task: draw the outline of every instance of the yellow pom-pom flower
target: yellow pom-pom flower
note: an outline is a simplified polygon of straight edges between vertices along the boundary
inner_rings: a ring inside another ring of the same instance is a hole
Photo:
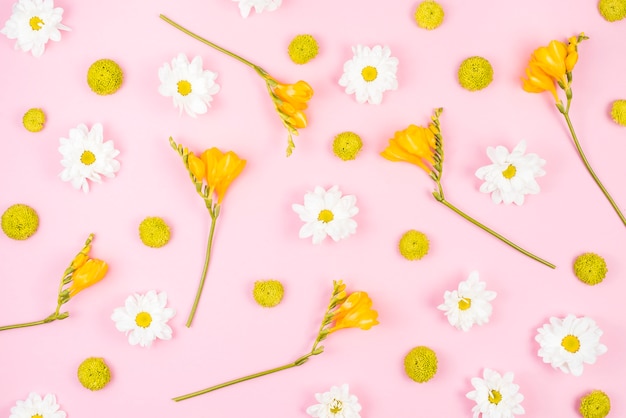
[[[604,279],[608,270],[604,258],[594,253],[585,253],[577,257],[574,263],[574,273],[579,280],[589,285],[595,285],[602,282]]]
[[[36,211],[28,205],[22,204],[16,204],[9,207],[3,214],[1,218],[1,227],[4,233],[10,238],[17,240],[24,240],[32,236],[37,231],[39,224],[39,217]]]
[[[442,24],[444,17],[444,11],[440,4],[434,1],[422,1],[416,9],[414,17],[416,22],[419,27],[429,30],[435,29]]]
[[[604,418],[610,413],[610,398],[602,391],[598,390],[594,390],[583,397],[580,402],[579,410],[583,418]]]
[[[617,100],[613,102],[611,112],[611,116],[614,122],[622,126],[626,126],[626,100]]]
[[[31,132],[40,132],[44,127],[45,122],[46,118],[45,114],[42,109],[38,108],[30,108],[24,115],[22,120],[24,128]]]
[[[85,360],[79,365],[77,374],[79,382],[86,388],[92,391],[102,390],[109,382],[111,378],[110,370],[103,358],[91,357]]]
[[[482,57],[474,56],[466,59],[462,62],[458,70],[458,81],[462,87],[470,91],[477,91],[485,88],[493,81],[493,69],[489,61]]]
[[[158,248],[162,247],[168,243],[170,239],[170,228],[162,218],[158,217],[147,217],[139,224],[139,235],[142,242],[147,246],[154,248]]]
[[[92,64],[89,68],[87,74],[87,82],[92,91],[93,91],[99,95],[109,95],[114,93],[121,87],[123,80],[123,72],[119,65],[114,61],[110,59],[100,59]]]
[[[424,257],[429,252],[429,242],[428,238],[424,233],[414,230],[410,230],[404,233],[399,242],[399,250],[402,256],[409,260],[418,260]]]
[[[360,136],[352,132],[343,132],[337,135],[336,135],[333,141],[333,151],[336,156],[345,161],[350,160],[354,160],[361,149],[363,144]]]
[[[288,54],[292,61],[297,64],[304,64],[316,57],[319,51],[319,47],[315,38],[309,34],[301,34],[294,37],[288,47]]]
[[[277,280],[268,280],[264,281],[259,281],[255,282],[253,290],[253,296],[256,302],[260,305],[268,308],[277,306],[281,301],[284,295],[284,288],[281,282]]]
[[[626,17],[626,0],[599,0],[598,5],[598,10],[605,20],[612,22],[620,20]]]
[[[436,354],[433,350],[425,346],[417,346],[410,351],[405,357],[404,361],[405,371],[408,377],[419,383],[423,383],[428,381],[434,377],[437,371],[438,362]]]

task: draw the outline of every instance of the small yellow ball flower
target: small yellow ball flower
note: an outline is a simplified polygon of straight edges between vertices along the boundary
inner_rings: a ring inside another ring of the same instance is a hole
[[[428,238],[424,233],[414,230],[410,230],[404,233],[399,242],[399,251],[405,258],[412,261],[421,259],[429,252],[429,242]]]
[[[170,228],[161,217],[147,217],[139,224],[139,235],[142,242],[147,246],[154,248],[160,248],[167,244],[170,239]]]
[[[612,103],[611,115],[614,122],[622,126],[626,126],[626,100],[617,100]]]
[[[40,132],[44,127],[45,122],[46,118],[45,114],[42,109],[38,108],[30,108],[24,115],[22,121],[23,121],[23,125],[28,131],[33,132]]]
[[[39,224],[39,217],[36,211],[32,208],[24,204],[16,204],[9,207],[3,214],[1,218],[1,227],[4,233],[10,238],[17,240],[24,240],[32,236],[37,231]]]
[[[89,68],[87,74],[87,82],[92,91],[93,91],[99,95],[109,95],[114,93],[121,87],[123,80],[123,73],[119,65],[115,61],[108,59],[100,59],[92,64]]]
[[[288,47],[288,54],[292,61],[297,64],[305,64],[317,56],[319,49],[318,43],[312,35],[306,34],[301,34],[294,37]]]
[[[579,410],[583,418],[604,418],[610,413],[610,398],[603,392],[599,390],[594,390],[583,397],[580,402]]]
[[[416,9],[414,17],[416,22],[419,27],[429,30],[435,29],[442,24],[444,17],[444,10],[436,1],[422,1]]]
[[[110,369],[102,358],[91,357],[86,359],[79,365],[77,374],[80,382],[84,387],[90,390],[95,391],[103,389],[109,382],[111,378]]]
[[[592,286],[602,282],[605,277],[608,270],[604,258],[594,253],[584,253],[576,258],[574,265],[574,271],[577,278],[581,281]]]
[[[417,346],[410,351],[406,356],[404,360],[405,371],[408,377],[417,382],[422,383],[426,382],[433,378],[437,371],[438,362],[436,354],[433,350],[425,346]]]
[[[605,20],[612,22],[620,20],[626,17],[626,0],[599,0],[598,5],[598,10]]]
[[[478,56],[474,56],[466,59],[462,62],[458,70],[458,80],[461,86],[470,91],[475,91],[483,89],[491,83],[493,79],[493,69],[490,63],[487,59]]]
[[[361,149],[363,144],[360,136],[352,132],[343,132],[335,136],[333,143],[333,151],[335,155],[345,161],[350,160],[354,160]]]
[[[258,281],[254,283],[253,296],[256,302],[261,306],[269,308],[274,307],[280,303],[284,295],[284,288],[281,282],[277,280],[267,280],[263,281]]]

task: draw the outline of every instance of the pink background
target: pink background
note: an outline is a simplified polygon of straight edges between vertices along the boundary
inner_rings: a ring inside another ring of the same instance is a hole
[[[592,389],[602,389],[612,398],[612,417],[625,416],[626,326],[623,319],[626,231],[578,158],[565,123],[548,94],[527,94],[519,81],[534,48],[584,31],[591,38],[580,46],[580,60],[574,71],[572,119],[590,162],[619,205],[626,209],[625,168],[626,130],[610,121],[611,102],[626,98],[625,22],[605,22],[591,0],[462,1],[439,0],[446,12],[444,24],[435,31],[420,30],[412,20],[417,1],[286,1],[277,11],[241,17],[236,2],[225,0],[56,1],[64,10],[63,23],[72,28],[40,58],[13,49],[14,41],[0,38],[0,128],[3,151],[0,155],[0,210],[24,202],[39,211],[41,227],[31,239],[19,242],[0,235],[0,323],[5,324],[42,319],[54,309],[59,278],[90,232],[96,233],[92,254],[111,265],[106,279],[64,305],[72,317],[50,324],[0,334],[0,416],[8,416],[11,407],[30,392],[53,393],[69,417],[304,417],[306,407],[315,403],[314,394],[347,382],[360,400],[363,417],[468,417],[474,403],[464,397],[484,368],[514,372],[528,417],[576,417],[579,398]],[[428,122],[434,107],[444,107],[441,119],[446,155],[443,184],[450,201],[525,248],[558,265],[554,271],[522,255],[439,205],[430,195],[434,184],[415,166],[387,162],[378,155],[395,131]],[[175,152],[169,148],[168,136],[196,151],[214,146],[235,151],[249,163],[228,192],[217,227],[214,251],[205,289],[192,329],[184,327],[202,268],[209,217]],[[368,291],[379,314],[380,325],[367,332],[347,329],[326,340],[326,352],[302,366],[176,404],[170,398],[294,360],[311,348],[334,281],[342,278],[350,290]],[[592,317],[603,331],[608,352],[578,378],[553,369],[537,356],[536,332],[550,317],[571,314]],[[486,146],[506,145],[510,150],[522,139],[546,161],[547,176],[538,179],[542,191],[520,207],[493,204],[473,172],[487,163]],[[80,123],[90,126],[98,121],[120,152],[121,171],[85,195],[60,180],[59,139]],[[308,81],[316,91],[307,113],[310,124],[296,139],[294,155],[285,159],[286,135],[260,79],[251,69],[185,35],[158,18],[160,13],[253,61],[284,82]],[[297,237],[301,222],[290,207],[316,186],[335,186],[358,198],[358,234],[336,244],[328,239],[318,246]],[[208,112],[195,119],[178,113],[170,99],[158,95],[158,68],[179,53],[202,56],[205,68],[217,72],[221,88]],[[399,90],[385,93],[382,105],[359,105],[337,82],[355,44],[388,45],[399,60]],[[150,349],[129,345],[109,316],[132,292],[164,291],[177,314],[170,322],[174,335],[171,341],[156,341]],[[465,333],[452,327],[437,306],[474,269],[497,295],[490,323]],[[124,85],[115,95],[100,97],[86,86],[86,69],[99,58],[113,58],[125,71]],[[455,73],[462,60],[476,54],[491,60],[495,81],[484,91],[468,92],[458,85]],[[437,351],[440,369],[432,381],[419,385],[403,373],[404,354],[419,344]],[[90,392],[79,384],[75,371],[82,360],[93,355],[106,358],[114,377],[104,391]],[[590,250],[605,257],[610,270],[603,284],[591,288],[576,280],[571,267],[575,257]],[[136,227],[147,216],[162,216],[172,228],[172,241],[161,249],[146,248],[139,239]],[[397,251],[397,241],[407,229],[418,229],[430,237],[431,251],[422,261],[408,262]],[[302,67],[291,62],[285,50],[293,37],[299,33],[311,33],[321,45],[318,57]],[[253,282],[271,278],[284,282],[285,300],[275,309],[262,309],[252,299]],[[345,130],[357,132],[365,143],[356,161],[344,162],[332,155],[332,137]],[[22,127],[21,116],[31,107],[42,107],[49,119],[42,133],[30,133]],[[12,1],[1,0],[1,24],[10,17]]]

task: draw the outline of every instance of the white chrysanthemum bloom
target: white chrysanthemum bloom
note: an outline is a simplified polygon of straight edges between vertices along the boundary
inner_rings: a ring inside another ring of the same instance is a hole
[[[513,202],[518,205],[523,205],[525,194],[538,194],[541,190],[535,178],[545,175],[545,171],[541,167],[545,165],[546,161],[542,159],[536,154],[530,153],[525,155],[526,147],[525,141],[521,141],[510,154],[505,146],[487,147],[487,156],[493,161],[491,165],[481,167],[474,173],[478,178],[485,181],[480,187],[480,191],[484,193],[490,193],[494,203],[498,204],[502,202],[509,204]]]
[[[550,323],[539,328],[535,340],[541,345],[538,354],[542,359],[544,363],[550,363],[553,367],[576,376],[582,375],[584,363],[592,364],[596,362],[597,357],[607,352],[607,347],[599,342],[603,332],[590,317],[577,317],[570,314],[564,318],[550,317]]]
[[[232,0],[239,3],[239,7],[241,16],[245,18],[249,16],[252,8],[254,8],[256,13],[260,13],[266,10],[269,11],[273,11],[277,9],[282,4],[282,0]]]
[[[66,413],[60,409],[60,406],[57,404],[55,395],[51,394],[45,395],[43,399],[38,393],[30,393],[27,399],[23,401],[19,400],[16,402],[16,406],[12,407],[11,409],[9,418],[66,418]]]
[[[377,45],[370,49],[366,46],[358,45],[352,48],[354,54],[352,59],[344,63],[344,72],[339,81],[339,85],[345,87],[346,94],[351,94],[355,93],[355,97],[358,103],[363,103],[380,104],[382,101],[383,93],[388,90],[396,90],[398,86],[396,75],[398,63],[398,59],[391,56],[391,50],[386,46]]]
[[[158,74],[161,83],[158,90],[161,95],[167,97],[172,97],[174,106],[179,108],[181,115],[184,108],[188,115],[195,117],[199,114],[203,114],[207,112],[214,95],[219,92],[220,87],[215,81],[217,77],[217,73],[203,69],[202,57],[198,56],[194,57],[190,63],[186,55],[181,53],[171,61],[171,65],[167,63],[160,67]]]
[[[13,4],[12,15],[0,32],[5,35],[10,39],[16,39],[15,48],[26,52],[30,50],[33,56],[38,57],[44,53],[46,44],[49,40],[56,41],[61,41],[61,30],[69,31],[71,29],[61,23],[63,13],[63,9],[59,7],[55,8],[53,0],[19,0]]]
[[[476,271],[472,271],[467,280],[460,282],[457,290],[451,291],[446,291],[444,295],[444,303],[438,306],[438,309],[444,311],[449,323],[458,329],[465,331],[469,331],[474,324],[482,325],[488,322],[492,311],[492,307],[490,303],[497,296],[496,292],[486,290],[486,283],[479,280],[479,273]]]
[[[115,158],[120,152],[114,148],[113,140],[104,141],[103,128],[100,123],[95,123],[90,131],[85,124],[81,124],[69,130],[69,138],[60,138],[60,145],[58,149],[62,156],[61,164],[64,168],[60,175],[62,181],[70,181],[73,187],[88,192],[90,188],[87,179],[101,184],[101,175],[112,179],[120,168],[120,164]]]
[[[356,196],[352,195],[343,196],[337,185],[326,190],[318,185],[314,191],[306,193],[304,197],[304,205],[297,204],[293,204],[292,208],[299,216],[301,220],[306,223],[300,228],[299,237],[304,238],[312,237],[313,244],[320,244],[328,235],[335,241],[346,238],[355,233],[356,233],[357,223],[352,217],[356,215],[360,210],[356,206]]]
[[[171,308],[166,308],[167,300],[167,296],[166,292],[157,293],[153,289],[145,294],[135,294],[128,297],[125,302],[125,306],[116,308],[111,317],[119,331],[125,332],[131,345],[139,345],[143,347],[150,347],[152,343],[155,339],[168,340],[172,338],[172,329],[166,324],[175,314],[175,310]]]
[[[518,392],[519,386],[513,383],[514,374],[510,372],[502,376],[497,372],[485,367],[483,374],[483,378],[472,378],[471,382],[475,390],[471,391],[466,394],[467,398],[475,401],[476,405],[472,408],[473,418],[478,418],[482,413],[482,418],[511,418],[515,415],[521,415],[525,414],[525,409],[519,404],[523,401],[524,396]]]
[[[306,413],[315,418],[361,418],[359,413],[361,407],[356,396],[349,393],[349,388],[348,384],[344,384],[340,387],[332,386],[329,392],[321,393],[316,393],[315,397],[319,404],[313,405],[306,409]]]

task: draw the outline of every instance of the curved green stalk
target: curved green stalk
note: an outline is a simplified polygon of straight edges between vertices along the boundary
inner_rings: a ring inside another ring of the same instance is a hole
[[[173,398],[174,401],[178,402],[184,400],[207,393],[229,386],[242,382],[278,372],[284,370],[302,365],[308,360],[308,358],[314,355],[320,354],[322,352],[311,351],[311,352],[299,358],[294,362],[281,366],[232,380],[195,392]]]
[[[168,18],[162,14],[160,14],[160,18],[184,33],[205,44],[235,59],[252,68],[260,75],[266,79],[267,72],[260,67],[240,56],[231,52],[228,50],[192,32]]]
[[[211,216],[211,223],[210,230],[208,238],[206,251],[204,264],[200,282],[197,290],[193,305],[186,324],[187,328],[191,327],[203,289],[207,274],[211,255],[212,246],[216,223],[219,213],[219,206],[217,205],[212,209],[214,210],[209,209]]]
[[[464,218],[505,243],[515,249],[527,256],[551,268],[556,268],[555,265],[533,254],[519,246],[495,231],[490,228],[479,222],[456,207],[444,199],[438,201]]]
[[[579,142],[569,115],[569,111],[571,100],[571,98],[568,94],[568,99],[567,108],[565,109],[561,106],[556,106],[564,116],[571,134],[575,146],[579,155],[587,170],[612,206],[615,211],[622,222],[626,227],[626,218],[597,176],[592,168],[585,155]]]

